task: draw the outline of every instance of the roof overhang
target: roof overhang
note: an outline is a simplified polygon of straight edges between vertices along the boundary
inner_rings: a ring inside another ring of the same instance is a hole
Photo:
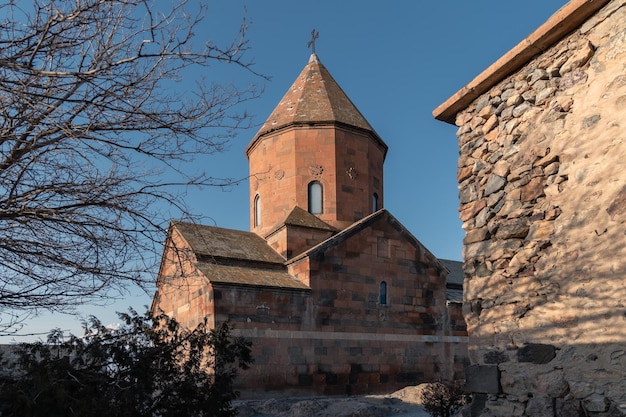
[[[546,50],[578,27],[587,19],[611,0],[572,0],[554,14],[542,25],[536,30],[462,88],[433,111],[433,116],[437,119],[455,125],[456,115],[467,107],[477,98],[499,82],[519,69],[540,53]]]
[[[253,149],[261,142],[268,137],[292,129],[304,128],[307,129],[313,128],[328,127],[354,131],[370,138],[376,146],[377,146],[383,151],[383,159],[385,159],[388,150],[388,146],[375,131],[358,127],[340,122],[330,120],[332,121],[302,122],[292,122],[274,129],[261,132],[259,132],[247,146],[244,151],[248,159]]]

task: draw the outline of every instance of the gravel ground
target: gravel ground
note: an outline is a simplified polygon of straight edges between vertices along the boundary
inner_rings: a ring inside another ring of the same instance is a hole
[[[279,398],[235,401],[234,405],[238,412],[240,417],[430,417],[421,405],[421,394],[424,384],[416,386],[407,387],[392,394],[344,397]]]

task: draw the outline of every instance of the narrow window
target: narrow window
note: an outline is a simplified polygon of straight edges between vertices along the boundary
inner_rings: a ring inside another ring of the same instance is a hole
[[[321,214],[323,211],[323,195],[322,184],[316,181],[309,183],[308,188],[308,211],[313,214]]]
[[[387,285],[386,281],[382,281],[380,284],[379,289],[379,304],[382,305],[386,305],[387,303]]]
[[[374,193],[372,197],[372,212],[375,212],[379,210],[379,206],[378,195],[377,193]]]
[[[257,227],[260,225],[261,213],[261,207],[260,196],[257,194],[254,199],[254,226]]]

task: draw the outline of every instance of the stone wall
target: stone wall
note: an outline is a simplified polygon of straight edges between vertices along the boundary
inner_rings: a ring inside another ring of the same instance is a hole
[[[212,290],[205,277],[195,268],[196,256],[177,230],[173,228],[165,241],[163,256],[158,275],[157,288],[150,311],[154,314],[159,314],[163,313],[174,318],[185,327],[193,328],[206,319],[210,328],[214,326],[214,308]]]
[[[464,313],[468,328],[472,366],[468,372],[468,385],[477,395],[472,414],[486,416],[616,416],[626,414],[626,113],[626,1],[612,1],[581,26],[507,78],[497,84],[456,115],[460,153],[458,175],[461,217],[466,234],[464,241],[465,277]]]
[[[309,227],[302,227],[290,225],[283,225],[274,232],[269,234],[265,239],[274,250],[287,259],[289,259],[296,255],[304,252],[314,246],[324,241],[329,238],[334,234],[334,230],[317,229]]]
[[[342,229],[372,213],[372,196],[375,192],[379,197],[379,208],[383,206],[383,165],[386,148],[376,141],[370,132],[333,124],[322,126],[316,125],[314,129],[309,126],[288,127],[259,138],[248,151],[248,156],[251,176],[250,185],[250,230],[263,237],[284,219],[295,205],[308,210],[308,185],[315,180],[323,185],[323,212],[316,216],[332,226]],[[260,199],[262,224],[254,226],[254,200],[258,194]]]
[[[311,290],[289,290],[272,288],[213,285],[216,323],[231,321],[235,333],[251,340],[255,364],[238,377],[238,387],[247,394],[260,390],[293,390],[311,393],[338,395],[392,391],[409,385],[440,380],[464,380],[464,367],[468,364],[466,328],[461,316],[461,305],[446,303],[446,272],[434,256],[413,238],[409,240],[400,224],[389,223],[388,215],[379,215],[377,220],[352,236],[337,241],[289,264],[289,273],[310,286]],[[382,281],[387,283],[387,302],[381,306],[379,289]]]

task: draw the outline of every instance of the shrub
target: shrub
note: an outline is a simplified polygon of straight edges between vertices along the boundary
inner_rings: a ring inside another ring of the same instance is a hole
[[[437,383],[428,384],[422,393],[422,399],[424,407],[432,417],[450,417],[462,406],[469,402],[469,397],[464,391],[460,383],[446,384],[437,381]]]
[[[139,315],[132,310],[126,314],[119,314],[125,324],[118,329],[110,329],[93,317],[84,325],[85,333],[84,337],[65,336],[59,330],[51,331],[46,342],[19,345],[17,370],[0,380],[0,416],[54,416],[163,417],[178,416],[201,417],[205,416],[228,417],[237,415],[230,403],[239,395],[232,386],[238,369],[246,369],[251,363],[250,343],[241,338],[232,336],[230,327],[227,323],[215,329],[207,329],[205,321],[192,331],[183,328],[173,319],[166,316],[152,317],[148,314]]]

